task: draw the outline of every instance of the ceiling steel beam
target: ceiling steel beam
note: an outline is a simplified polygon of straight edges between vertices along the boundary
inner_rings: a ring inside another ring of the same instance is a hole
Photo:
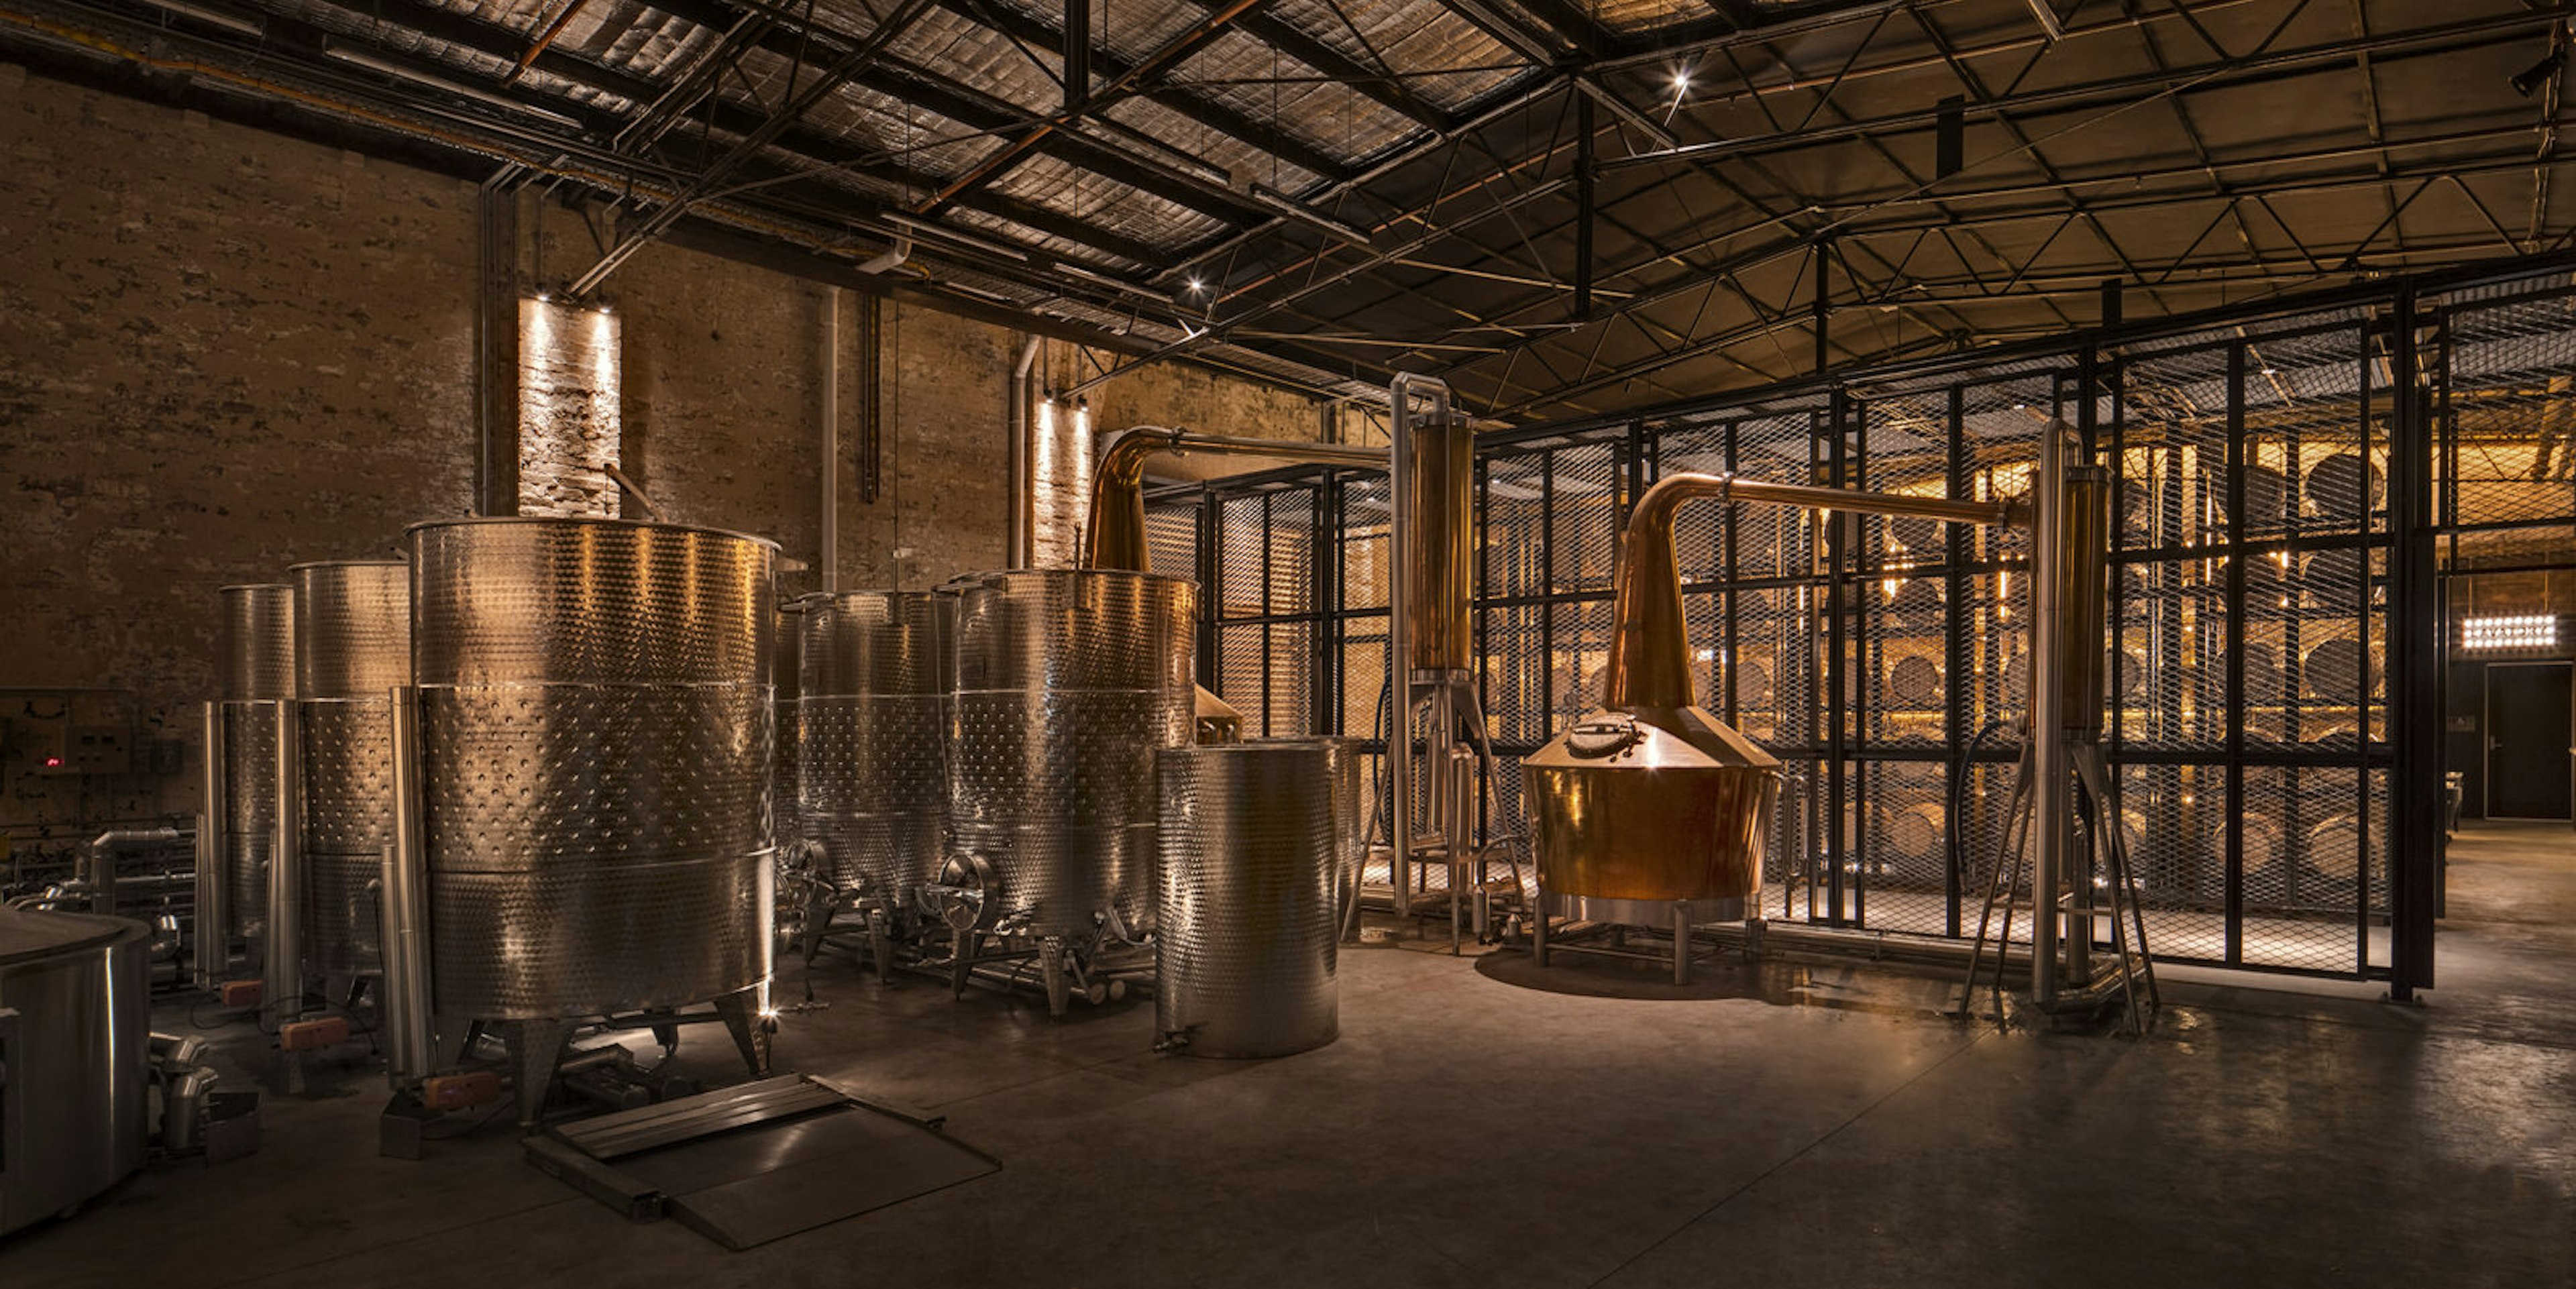
[[[1041,149],[1071,164],[1222,221],[1239,224],[1267,213],[1250,198],[1184,170],[1086,140],[1076,134],[1054,130],[1040,145]],[[855,83],[976,130],[1006,136],[1038,124],[1044,116],[899,57],[886,57],[859,73]],[[758,45],[775,56],[792,59],[802,56],[830,57],[853,41],[849,36],[817,25],[791,26],[784,22],[759,38]],[[754,6],[733,0],[641,0],[650,7],[716,31],[727,31]]]
[[[931,216],[963,195],[977,191],[1017,165],[1045,141],[1079,120],[1096,100],[1086,85],[1079,90],[1068,82],[1066,107],[1059,113],[1010,136],[1008,144],[981,161],[916,208],[916,214]],[[1115,78],[1097,97],[1111,100],[1192,57],[1238,18],[1266,0],[1225,0],[1224,6],[1212,11],[1202,22],[1168,40]]]
[[[2265,195],[2373,187],[2397,178],[2517,173],[2530,165],[2527,151],[2470,157],[2452,157],[2386,173],[2374,168],[2325,177],[2287,181],[2259,189]],[[1809,234],[1788,238],[1730,257],[1721,263],[1637,295],[1601,318],[1601,325],[1689,297],[1716,277],[1737,274],[1811,252],[1821,237]],[[1846,243],[1944,229],[1986,227],[2039,220],[2063,220],[2068,214],[2061,205],[1945,215],[1934,213],[1899,222],[1839,226],[1834,235]],[[2228,202],[2256,194],[2255,188],[2229,192],[2198,191],[2100,200],[2092,209],[2104,212],[2154,210]],[[1548,314],[1554,309],[1547,298],[1534,298],[1498,316],[1507,321],[1515,314]],[[1506,354],[1547,344],[1547,337],[1506,348]],[[2103,271],[2090,268],[2083,271],[2098,280]],[[1897,296],[1895,303],[1913,305],[1912,298]]]
[[[1672,349],[1489,411],[1496,418],[1510,418],[1639,379],[1672,366],[1757,339],[1785,325],[1795,330],[1803,319],[1755,320]],[[2265,271],[2280,266],[2305,267],[2300,259],[2241,257],[2166,267],[2167,274],[2187,272],[2213,275],[2175,283],[2208,289],[2229,286],[2228,273],[2241,268],[2258,271],[2250,281],[2267,287],[2266,296],[2292,284],[2332,285],[2309,273],[2273,274]],[[2355,276],[2391,262],[2407,268],[2406,261],[2429,257],[2443,262],[2478,253],[2510,254],[2510,245],[2501,252],[2490,238],[2467,242],[2432,244],[2345,257],[2346,264],[2328,277]],[[2075,295],[2098,290],[2106,267],[2091,265],[2065,269],[2040,279],[2050,285],[2037,294],[2061,294]],[[1909,284],[1840,300],[1833,307],[1846,310],[1904,303],[1912,288]],[[1970,290],[1942,301],[1951,307],[2025,303],[2020,293],[1987,295]],[[1440,375],[1455,388],[1468,389],[1480,382],[1470,369],[1455,368]]]
[[[1150,79],[1140,83],[1134,93],[1229,138],[1269,152],[1298,167],[1333,180],[1349,177],[1348,163],[1295,135],[1282,123],[1263,123],[1211,98]],[[1067,32],[1004,0],[943,0],[945,8],[1031,46],[1070,50]],[[1088,42],[1090,69],[1114,78],[1127,76],[1135,65],[1096,40]],[[1087,14],[1086,0],[1067,0],[1066,14]]]
[[[724,153],[708,163],[678,195],[661,203],[635,228],[621,235],[595,264],[570,282],[566,292],[576,300],[583,298],[637,252],[669,228],[722,181],[803,119],[811,109],[854,77],[934,6],[937,0],[904,0],[857,45],[841,53],[814,80]]]
[[[2490,46],[2564,18],[2555,8],[2365,37],[2121,77],[2096,79],[2058,88],[1970,100],[1968,115],[2023,120],[2070,112],[2114,113],[2175,94],[2291,79],[2342,67],[2366,53],[2383,64],[2451,54]],[[1924,108],[1832,124],[1735,137],[1605,160],[1604,169],[1706,164],[1715,161],[1808,149],[1822,143],[1871,138],[1938,128],[1941,108]]]
[[[1445,132],[1455,124],[1436,108],[1420,99],[1400,80],[1363,65],[1317,37],[1275,15],[1256,11],[1242,16],[1234,24],[1246,34],[1348,86],[1352,90],[1413,120],[1416,124],[1435,133]],[[1212,13],[1226,7],[1230,0],[1189,0],[1200,9]]]
[[[899,188],[929,191],[937,178],[888,161],[873,159],[868,151],[820,131],[794,126],[772,140],[772,149],[784,155],[785,170],[843,171]],[[505,27],[413,0],[368,0],[377,22],[502,61],[513,57],[517,38]],[[1166,255],[1162,249],[1109,233],[1059,212],[995,194],[982,194],[963,205],[1124,261],[1154,264]],[[640,103],[651,103],[662,89],[654,82],[606,67],[555,48],[540,54],[531,67],[550,79]],[[765,116],[734,100],[720,97],[695,107],[698,118],[719,131],[739,137],[758,129]],[[596,111],[575,100],[553,96],[522,80],[506,94],[558,113],[589,115]],[[403,53],[396,45],[367,42],[383,58],[410,59],[447,75],[467,75],[463,70]],[[858,204],[863,214],[873,215],[885,207],[835,188],[831,200]],[[293,20],[270,16],[265,20],[275,25]],[[766,185],[777,178],[773,174],[756,181]]]

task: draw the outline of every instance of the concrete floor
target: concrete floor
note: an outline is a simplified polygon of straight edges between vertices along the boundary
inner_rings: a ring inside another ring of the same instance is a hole
[[[2284,991],[2244,977],[2172,972],[2166,1021],[2151,1038],[2013,1031],[1945,1019],[1946,982],[1865,966],[1725,965],[1684,990],[1600,961],[1538,971],[1517,951],[1469,961],[1396,947],[1346,953],[1340,1042],[1291,1059],[1237,1064],[1149,1054],[1150,1003],[1047,1021],[1043,1006],[979,993],[957,1003],[926,978],[881,987],[842,968],[818,973],[823,1010],[790,1015],[776,1051],[780,1068],[839,1076],[882,1097],[944,1112],[952,1133],[1005,1161],[993,1176],[737,1255],[673,1223],[636,1226],[527,1166],[503,1122],[405,1164],[373,1152],[380,1082],[352,1072],[335,1096],[266,1100],[261,1153],[213,1170],[192,1162],[156,1166],[78,1215],[0,1244],[0,1285],[730,1286],[1599,1285],[2576,1285],[2576,832],[2529,827],[2479,829],[2455,844],[2440,987],[2424,1007],[2389,1007],[2360,985]],[[731,1062],[714,1031],[692,1030],[686,1060],[721,1077]],[[223,1030],[235,1056],[257,1060],[255,1036]]]

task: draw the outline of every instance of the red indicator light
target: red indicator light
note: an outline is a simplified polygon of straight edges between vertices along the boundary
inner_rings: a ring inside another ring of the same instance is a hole
[[[45,762],[46,768],[58,768],[64,763],[60,757],[48,757]]]

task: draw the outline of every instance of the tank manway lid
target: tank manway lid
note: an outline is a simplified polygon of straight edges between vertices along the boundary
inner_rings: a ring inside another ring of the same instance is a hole
[[[149,929],[139,922],[94,914],[0,907],[0,967],[64,956],[127,938],[149,935]]]

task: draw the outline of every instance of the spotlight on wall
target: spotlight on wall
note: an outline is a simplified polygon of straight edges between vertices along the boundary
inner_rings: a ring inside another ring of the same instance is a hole
[[[2521,72],[2509,78],[2509,84],[2521,97],[2529,98],[2555,77],[2566,61],[2565,48],[2554,45],[2542,58]]]

